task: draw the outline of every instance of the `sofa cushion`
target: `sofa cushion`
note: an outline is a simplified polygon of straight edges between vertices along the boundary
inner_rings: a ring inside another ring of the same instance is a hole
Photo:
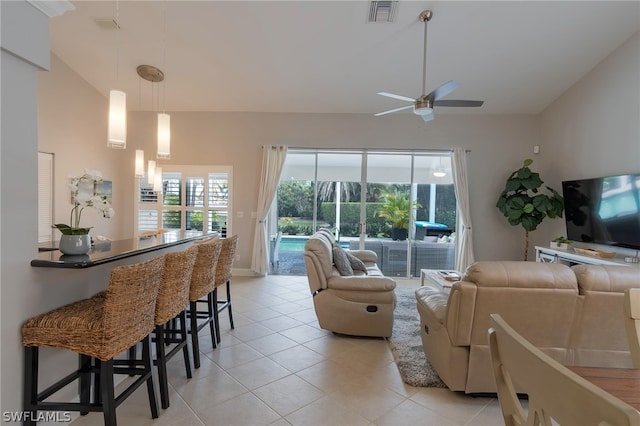
[[[539,288],[560,289],[570,289],[578,291],[576,276],[568,266],[555,263],[545,263],[514,261],[485,261],[472,264],[466,271],[462,280],[474,283],[479,287]]]
[[[580,294],[585,294],[591,291],[608,292],[623,293],[627,288],[640,287],[640,271],[635,268],[622,265],[576,265],[572,267],[577,279]]]
[[[364,262],[352,254],[347,251],[345,251],[347,257],[351,266],[353,271],[357,270],[362,271],[366,274],[368,274],[367,267]]]
[[[333,260],[337,270],[343,276],[353,276],[354,272],[346,252],[343,248],[336,244],[333,244]]]

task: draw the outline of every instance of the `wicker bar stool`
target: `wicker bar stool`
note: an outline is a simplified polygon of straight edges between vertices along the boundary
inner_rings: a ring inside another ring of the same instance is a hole
[[[30,418],[35,419],[37,410],[58,411],[79,411],[83,416],[91,411],[103,411],[104,425],[116,425],[116,407],[141,385],[146,382],[152,418],[158,418],[158,410],[153,380],[150,333],[153,329],[156,300],[164,267],[164,257],[157,257],[151,260],[133,265],[116,267],[112,269],[107,290],[87,299],[72,303],[29,319],[23,325],[22,330],[24,350],[24,411],[32,414]],[[79,354],[79,369],[38,393],[38,354],[40,346],[68,349]],[[138,342],[142,343],[144,366],[140,368],[130,367],[114,367],[114,357],[133,346]],[[80,380],[80,402],[45,402],[48,398],[75,380]],[[140,376],[116,397],[114,389],[114,373]],[[95,380],[94,399],[91,403],[90,390],[92,374]],[[24,424],[35,425],[35,420],[27,420]]]
[[[198,334],[201,329],[209,325],[213,348],[216,348],[215,326],[214,328],[215,315],[215,311],[213,299],[213,291],[215,287],[215,275],[216,267],[222,246],[221,240],[217,236],[195,245],[198,249],[198,253],[192,275],[189,296],[189,306],[188,315],[190,319],[190,327],[189,332],[191,335],[194,366],[196,369],[200,367],[200,359]],[[206,304],[206,309],[198,310],[198,304]],[[199,325],[198,321],[199,319],[205,319]]]
[[[217,343],[220,343],[221,339],[218,314],[227,308],[228,310],[230,325],[231,329],[234,329],[234,325],[233,318],[231,301],[230,284],[232,276],[232,266],[237,247],[238,235],[233,236],[222,240],[222,247],[216,268],[215,283],[215,287],[213,293],[213,301],[215,309],[215,326],[217,339]],[[221,286],[226,284],[226,300],[218,300],[217,288]]]
[[[156,363],[158,371],[158,379],[160,391],[161,405],[163,409],[169,408],[168,380],[166,363],[182,349],[187,379],[192,377],[188,348],[188,330],[186,314],[186,310],[189,303],[189,296],[192,274],[199,249],[195,246],[181,252],[169,253],[165,255],[165,264],[156,304],[154,333],[156,346]],[[166,353],[165,345],[177,343],[170,351]],[[177,327],[168,325],[173,322]]]

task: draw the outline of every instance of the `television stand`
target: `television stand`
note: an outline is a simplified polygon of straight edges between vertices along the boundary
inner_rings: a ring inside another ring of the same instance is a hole
[[[567,264],[570,266],[577,264],[610,265],[620,265],[638,267],[638,264],[629,263],[625,262],[621,256],[617,256],[613,258],[601,258],[596,256],[592,256],[577,254],[571,249],[566,250],[549,248],[547,247],[535,246],[536,252],[536,262],[555,263],[562,263]]]

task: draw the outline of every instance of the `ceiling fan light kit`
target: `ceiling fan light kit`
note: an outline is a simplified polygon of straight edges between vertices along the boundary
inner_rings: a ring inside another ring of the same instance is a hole
[[[424,121],[431,121],[434,117],[434,107],[478,107],[482,105],[484,101],[460,100],[445,100],[441,99],[448,95],[459,86],[459,83],[451,80],[441,85],[427,95],[426,90],[426,70],[427,48],[427,24],[433,16],[432,10],[425,10],[419,14],[419,20],[424,23],[424,47],[423,54],[422,95],[415,99],[386,92],[378,92],[377,94],[383,96],[407,102],[411,102],[414,105],[409,105],[374,114],[375,116],[379,116],[408,109],[413,107],[414,114],[421,116]]]

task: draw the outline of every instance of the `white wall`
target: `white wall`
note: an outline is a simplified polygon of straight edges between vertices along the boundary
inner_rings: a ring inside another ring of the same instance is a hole
[[[85,209],[80,223],[84,226],[92,226],[91,235],[104,235],[115,240],[131,237],[131,233],[124,233],[124,224],[130,222],[130,216],[122,214],[122,206],[131,202],[123,197],[126,192],[123,188],[134,184],[132,173],[135,153],[133,149],[117,150],[106,147],[107,134],[108,100],[74,72],[55,55],[51,55],[51,64],[50,71],[41,71],[38,75],[38,150],[53,153],[55,170],[54,183],[54,223],[69,223],[69,217],[72,206],[68,187],[70,174],[80,175],[85,168],[101,171],[104,179],[112,181],[113,196],[112,205],[115,211],[114,219],[104,219],[96,209]],[[54,237],[59,238],[57,231]]]
[[[0,166],[0,270],[1,328],[2,351],[0,357],[2,411],[21,409],[22,364],[21,337],[20,328],[25,312],[32,312],[32,306],[38,304],[43,297],[38,288],[29,278],[29,260],[34,256],[37,239],[37,149],[37,68],[48,66],[48,17],[24,2],[0,2],[2,49],[0,53],[0,67],[2,95],[1,101]]]
[[[560,97],[541,114],[540,127],[543,141],[541,156],[549,182],[557,186],[563,180],[597,177],[630,173],[640,173],[640,32],[638,32]],[[563,222],[557,221],[547,234],[551,237],[566,234]],[[621,249],[615,251],[633,253]]]
[[[507,258],[514,256],[509,244],[492,244],[496,237],[503,241],[510,229],[494,206],[503,183],[510,171],[518,167],[539,140],[536,118],[531,116],[493,116],[439,115],[432,123],[426,123],[412,114],[401,114],[379,118],[361,114],[309,114],[173,112],[172,117],[172,159],[166,162],[176,164],[201,164],[232,165],[234,169],[234,205],[233,232],[240,235],[240,260],[234,266],[238,268],[250,268],[254,221],[249,213],[256,210],[262,145],[286,145],[290,147],[413,149],[449,149],[459,145],[471,150],[470,159],[471,192],[478,259]],[[129,130],[131,149],[142,148],[146,153],[155,152],[153,142],[154,114],[137,112],[129,115]],[[238,210],[244,213],[244,219],[237,218]]]

